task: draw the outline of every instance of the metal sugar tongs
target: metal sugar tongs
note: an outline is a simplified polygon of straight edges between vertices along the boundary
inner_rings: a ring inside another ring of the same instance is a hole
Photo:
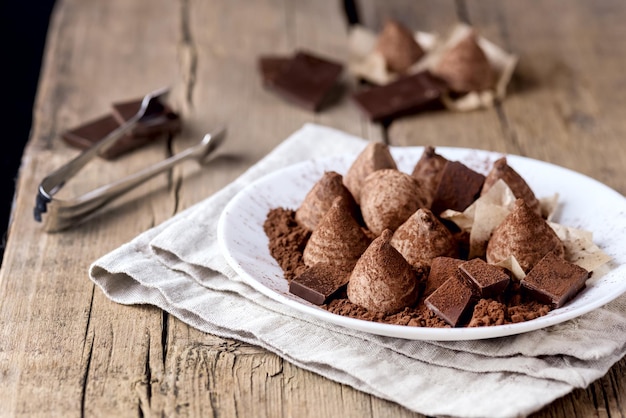
[[[131,175],[93,190],[73,199],[63,200],[54,198],[55,194],[94,157],[110,148],[113,144],[144,118],[148,117],[147,110],[158,101],[165,98],[169,92],[168,87],[153,91],[144,97],[139,111],[131,118],[104,138],[55,171],[44,178],[39,186],[34,209],[34,217],[36,221],[43,222],[44,230],[51,232],[62,230],[82,221],[113,200],[160,173],[187,159],[195,159],[200,162],[215,150],[223,142],[226,130],[222,128],[213,133],[206,134],[199,144],[184,150],[177,154]]]

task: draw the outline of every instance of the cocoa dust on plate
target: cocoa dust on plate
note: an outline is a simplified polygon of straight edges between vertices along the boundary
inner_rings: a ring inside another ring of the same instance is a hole
[[[264,223],[263,228],[269,240],[269,249],[271,254],[283,270],[285,279],[289,282],[306,270],[301,256],[311,233],[295,221],[295,211],[283,208],[275,208],[270,210]],[[465,325],[471,327],[501,325],[526,321],[545,315],[550,311],[549,307],[531,300],[526,300],[521,293],[519,283],[513,283],[503,296],[495,299],[481,299],[477,304]],[[440,328],[450,328],[448,324],[436,316],[423,302],[423,297],[413,306],[393,314],[385,314],[369,311],[350,302],[347,297],[344,290],[326,304],[320,307],[332,313],[348,317],[382,323],[398,325]]]

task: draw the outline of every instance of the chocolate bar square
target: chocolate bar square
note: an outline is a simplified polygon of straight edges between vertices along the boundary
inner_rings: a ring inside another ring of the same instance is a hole
[[[389,121],[395,118],[415,113],[441,103],[440,99],[445,87],[443,83],[428,72],[424,71],[413,75],[404,77],[385,85],[372,87],[354,94],[352,98],[367,117],[373,121]]]
[[[460,277],[456,276],[450,278],[429,296],[424,301],[425,305],[441,319],[453,327],[455,327],[463,322],[467,319],[477,300],[478,299],[472,288],[467,285]]]
[[[306,109],[316,111],[322,107],[329,94],[338,81],[343,71],[343,66],[336,62],[302,51],[297,53],[283,69],[283,70],[272,76],[272,80],[264,85],[285,99]],[[266,61],[266,70],[269,66]]]
[[[426,282],[423,296],[426,297],[431,294],[451,277],[456,277],[460,275],[458,268],[465,260],[462,260],[450,257],[435,257],[431,262],[430,270]]]
[[[65,131],[61,135],[65,142],[72,146],[83,150],[89,148],[96,143],[103,139],[114,130],[120,126],[116,119],[111,115],[106,115],[69,130]],[[156,137],[152,136],[136,137],[126,134],[120,138],[107,150],[101,153],[100,156],[106,159],[113,159],[123,154],[139,147]]]
[[[585,286],[590,273],[585,269],[562,258],[557,256],[551,251],[539,261],[521,282],[522,287],[539,302],[550,305],[554,308],[558,308],[562,306],[582,290]]]
[[[486,177],[457,161],[448,161],[444,166],[440,181],[430,210],[438,216],[445,210],[450,209],[461,212],[465,210],[468,206],[476,200],[479,195]]]
[[[317,263],[292,280],[289,285],[289,291],[294,294],[316,305],[321,305],[325,303],[342,288],[346,286],[349,280],[349,271],[344,271],[332,265],[323,263]]]
[[[458,266],[462,276],[469,285],[473,287],[476,293],[482,298],[492,298],[501,294],[507,287],[510,281],[509,275],[501,268],[490,264],[479,258],[475,258]]]
[[[288,68],[292,61],[292,57],[272,56],[262,56],[259,60],[258,64],[260,73],[262,77],[263,85],[267,87],[268,85],[272,84],[277,77]]]

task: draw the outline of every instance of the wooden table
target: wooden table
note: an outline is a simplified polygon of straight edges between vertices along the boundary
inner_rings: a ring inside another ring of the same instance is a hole
[[[225,186],[305,122],[313,121],[394,145],[426,144],[480,148],[524,155],[567,167],[593,177],[626,195],[626,123],[624,117],[626,82],[626,4],[622,0],[505,2],[494,0],[360,1],[361,22],[377,30],[385,16],[398,17],[411,28],[444,33],[458,20],[470,21],[486,38],[519,55],[520,61],[506,100],[494,109],[461,114],[437,112],[395,121],[388,129],[368,122],[347,98],[317,115],[284,103],[262,89],[255,62],[261,53],[290,53],[301,46],[344,62],[347,57],[346,24],[339,1],[147,0],[60,0],[53,15],[35,109],[33,130],[21,166],[16,199],[0,281],[0,416],[345,416],[416,416],[405,409],[304,371],[259,348],[199,332],[152,306],[121,306],[108,300],[86,275],[89,263]],[[47,174],[78,153],[59,138],[62,131],[108,112],[111,102],[135,98],[163,84],[174,87],[169,100],[182,115],[185,130],[173,141],[156,143],[116,162],[94,161],[63,192],[74,195],[113,180],[189,146],[221,123],[229,127],[224,157],[203,168],[189,162],[149,182],[96,219],[83,226],[57,234],[46,234],[31,216],[38,182]],[[586,390],[578,390],[546,407],[537,416],[626,416],[626,363],[624,359]]]

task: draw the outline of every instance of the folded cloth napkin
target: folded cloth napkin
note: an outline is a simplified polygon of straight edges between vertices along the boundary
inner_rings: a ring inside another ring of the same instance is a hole
[[[583,388],[602,376],[626,354],[626,297],[622,296],[604,307],[559,325],[515,336],[485,340],[452,342],[414,341],[380,336],[336,326],[298,312],[261,294],[243,282],[231,268],[221,253],[217,238],[217,225],[221,211],[233,196],[260,176],[294,163],[311,158],[358,152],[366,145],[366,141],[323,126],[307,124],[231,184],[215,194],[94,262],[90,268],[90,277],[111,300],[124,304],[153,304],[190,325],[208,333],[239,340],[265,348],[295,365],[423,414],[476,417],[492,416],[503,417],[526,415],[577,388]]]

